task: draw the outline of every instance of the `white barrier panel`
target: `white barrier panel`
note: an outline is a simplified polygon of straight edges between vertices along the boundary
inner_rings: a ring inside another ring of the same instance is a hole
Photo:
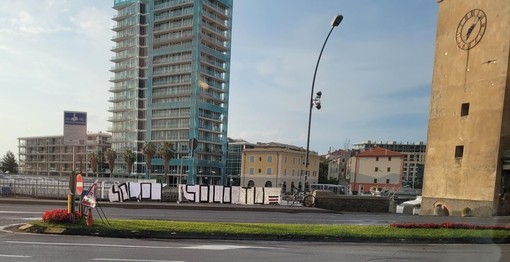
[[[186,201],[198,203],[219,203],[242,204],[250,205],[257,204],[280,204],[280,189],[276,188],[254,187],[255,188],[243,187],[238,187],[207,185],[179,185],[179,202]]]
[[[144,182],[140,183],[132,182],[125,182],[127,183],[115,184],[110,187],[109,194],[109,198],[110,202],[121,202],[126,201],[131,199],[142,200],[161,200],[162,185],[158,183],[150,183]]]

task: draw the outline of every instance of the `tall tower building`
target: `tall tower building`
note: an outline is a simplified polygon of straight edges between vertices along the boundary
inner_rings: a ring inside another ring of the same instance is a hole
[[[109,109],[112,115],[111,119],[112,147],[119,156],[116,162],[114,173],[127,174],[126,165],[122,158],[122,153],[129,149],[137,154],[133,174],[148,177],[142,147],[149,142],[158,145],[166,141],[174,143],[176,154],[170,162],[170,170],[163,180],[163,161],[156,155],[152,162],[151,178],[159,177],[164,181],[172,183],[181,182],[189,184],[203,183],[212,184],[226,183],[226,173],[225,168],[227,145],[228,103],[233,0],[114,0],[114,8],[117,12],[113,19],[116,23],[112,40],[115,44],[112,49],[115,54],[111,60],[115,65],[111,70],[114,74],[110,91],[114,95],[108,100],[113,104]]]
[[[421,214],[440,214],[458,216],[463,215],[486,216],[510,214],[510,78],[509,70],[510,38],[510,1],[503,0],[480,1],[476,0],[437,0],[439,8],[434,69],[433,75],[423,191],[422,196]]]

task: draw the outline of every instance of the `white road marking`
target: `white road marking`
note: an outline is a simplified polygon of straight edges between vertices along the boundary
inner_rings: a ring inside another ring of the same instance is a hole
[[[197,246],[182,247],[182,249],[192,249],[211,250],[225,250],[238,249],[257,248],[261,248],[274,249],[276,248],[262,247],[249,246],[229,245],[195,245]]]
[[[62,243],[56,242],[52,243],[46,242],[40,242],[18,241],[3,241],[6,243],[16,244],[37,245],[44,245],[67,246],[76,246],[99,247],[105,247],[128,248],[135,248],[158,249],[191,249],[214,250],[219,250],[242,249],[246,249],[250,248],[255,249],[280,249],[282,248],[266,247],[249,246],[233,245],[198,245],[183,247],[156,246],[129,245],[107,244],[99,244],[77,243]]]
[[[93,261],[119,261],[136,262],[183,262],[185,261],[171,260],[146,260],[132,259],[108,258],[94,258]]]
[[[38,214],[42,216],[43,212],[39,212],[27,211],[0,211],[0,214]]]
[[[0,257],[4,257],[15,258],[29,258],[32,256],[20,255],[12,255],[0,254]]]
[[[0,232],[9,233],[14,233],[11,231],[6,229],[8,228],[18,226],[25,225],[22,223],[20,224],[12,224],[8,225],[0,226]]]

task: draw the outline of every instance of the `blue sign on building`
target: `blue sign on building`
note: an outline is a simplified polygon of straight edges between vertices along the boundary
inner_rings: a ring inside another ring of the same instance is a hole
[[[67,111],[65,112],[64,113],[64,124],[67,125],[86,125],[87,119],[87,117],[86,112],[71,112]]]

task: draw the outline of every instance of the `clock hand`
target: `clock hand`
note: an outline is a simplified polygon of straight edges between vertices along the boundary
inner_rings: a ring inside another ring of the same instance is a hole
[[[473,30],[476,25],[476,23],[475,23],[469,27],[466,33],[466,40],[469,39],[470,36]]]

